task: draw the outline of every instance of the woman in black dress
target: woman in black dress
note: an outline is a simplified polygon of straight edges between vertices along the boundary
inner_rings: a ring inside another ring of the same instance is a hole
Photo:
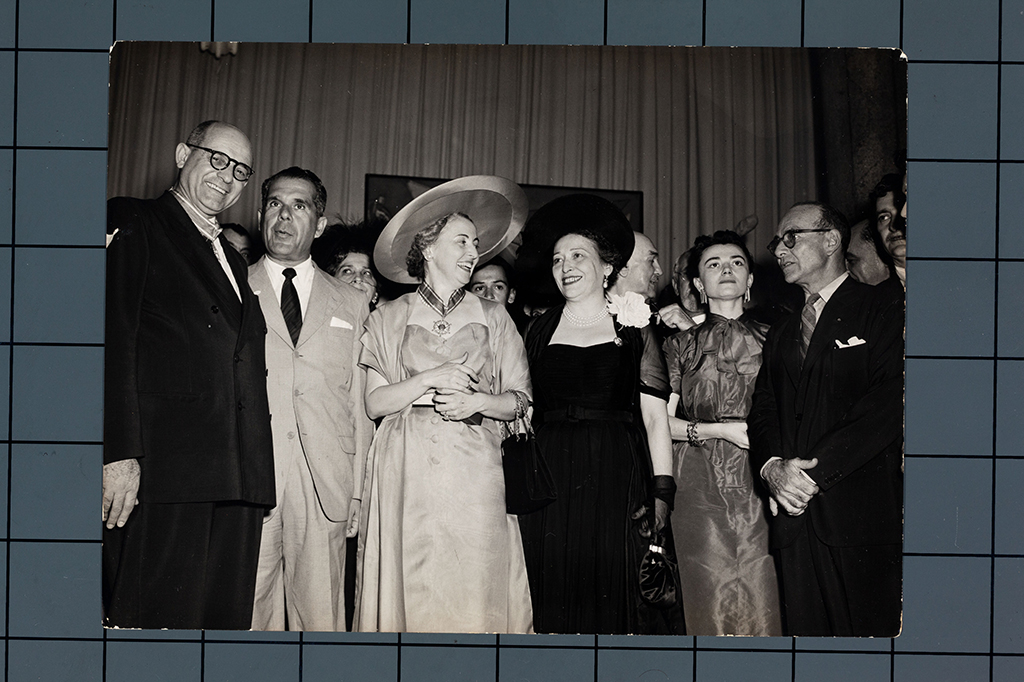
[[[654,504],[653,475],[662,475],[658,482],[671,484],[671,448],[664,402],[668,395],[667,372],[648,323],[650,312],[640,297],[640,308],[611,315],[605,292],[633,251],[633,234],[626,217],[608,201],[592,195],[567,195],[546,205],[531,219],[520,254],[543,262],[544,254],[563,302],[535,320],[525,334],[535,394],[534,428],[555,480],[558,500],[538,512],[520,517],[537,632],[576,633],[634,633],[667,632],[660,614],[643,604],[639,594],[638,568],[653,525],[659,530],[668,518],[668,505],[660,499]]]

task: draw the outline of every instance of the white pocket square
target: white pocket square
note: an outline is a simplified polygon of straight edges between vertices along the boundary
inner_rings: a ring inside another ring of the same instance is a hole
[[[856,336],[852,336],[845,343],[838,339],[835,340],[836,348],[847,348],[862,345],[866,343],[866,341]]]
[[[330,323],[330,327],[338,327],[344,329],[348,329],[350,330],[354,328],[350,323],[344,320],[340,319],[336,317],[332,317]]]

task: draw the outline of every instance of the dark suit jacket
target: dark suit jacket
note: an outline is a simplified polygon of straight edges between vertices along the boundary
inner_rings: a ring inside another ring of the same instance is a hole
[[[220,237],[243,299],[239,300],[211,248],[173,196],[169,192],[154,200],[115,198],[108,201],[108,220],[104,445],[104,463],[138,457],[141,467],[141,502],[199,502],[236,500],[271,506],[275,499],[272,442],[266,390],[265,345],[266,327],[259,303],[247,284],[247,267],[243,259]]]
[[[752,462],[758,470],[770,457],[819,459],[817,467],[806,471],[820,488],[803,515],[792,517],[780,509],[772,524],[772,547],[789,546],[807,522],[819,540],[830,546],[858,546],[902,543],[903,352],[904,308],[902,289],[866,286],[849,278],[835,291],[820,315],[802,369],[799,356],[800,312],[793,313],[772,327],[766,339],[749,421]]]

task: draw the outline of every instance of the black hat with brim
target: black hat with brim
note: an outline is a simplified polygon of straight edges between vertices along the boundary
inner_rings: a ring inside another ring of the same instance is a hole
[[[632,254],[635,242],[634,233],[628,220],[621,210],[608,200],[594,194],[578,193],[563,196],[550,201],[534,213],[527,222],[522,233],[522,244],[517,254],[516,269],[519,291],[524,292],[530,300],[551,304],[561,302],[561,295],[555,283],[551,268],[554,245],[565,235],[589,232],[604,237],[619,254],[624,266]]]

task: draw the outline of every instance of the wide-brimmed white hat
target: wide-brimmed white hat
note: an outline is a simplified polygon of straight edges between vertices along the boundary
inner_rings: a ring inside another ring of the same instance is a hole
[[[528,214],[528,200],[524,192],[515,182],[498,176],[474,175],[448,181],[421,194],[400,210],[388,223],[376,243],[373,256],[376,267],[383,276],[395,282],[412,284],[418,281],[407,273],[406,259],[415,236],[419,231],[445,216],[457,212],[466,214],[477,227],[479,262],[485,262],[508,246],[522,229]]]

